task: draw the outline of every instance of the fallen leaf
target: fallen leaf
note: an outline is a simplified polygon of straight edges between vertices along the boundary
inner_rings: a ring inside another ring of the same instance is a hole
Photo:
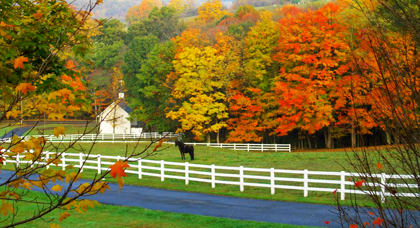
[[[67,212],[65,212],[61,214],[59,218],[60,223],[61,222],[65,219],[69,217],[71,215]]]
[[[12,204],[5,202],[1,204],[0,208],[0,212],[5,216],[7,216],[9,212],[12,213],[14,212],[14,208],[13,208]]]
[[[50,226],[50,228],[59,228],[62,227],[58,224],[51,223]]]

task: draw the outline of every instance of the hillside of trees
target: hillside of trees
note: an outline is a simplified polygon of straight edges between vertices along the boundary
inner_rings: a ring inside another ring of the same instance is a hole
[[[95,99],[110,102],[121,86],[118,82],[123,79],[128,95],[129,104],[134,108],[133,116],[163,131],[181,131],[197,141],[290,143],[299,148],[327,148],[386,144],[396,140],[393,131],[383,129],[382,108],[380,101],[382,84],[378,82],[382,74],[374,57],[375,43],[370,42],[374,34],[366,32],[367,21],[357,20],[359,12],[353,9],[349,3],[338,2],[319,5],[289,5],[270,11],[259,11],[249,5],[240,6],[232,13],[226,10],[219,0],[203,3],[197,10],[198,16],[189,21],[181,20],[184,7],[182,2],[172,1],[166,6],[155,8],[145,5],[140,8],[145,14],[133,13],[129,27],[117,20],[109,20],[100,28],[97,35],[93,37],[94,47],[87,57],[91,64],[85,66]],[[397,31],[387,34],[394,37],[392,45],[396,48],[415,48],[409,38]],[[97,112],[101,111],[100,104],[96,104]],[[406,59],[412,59],[411,51]],[[86,60],[79,60],[82,66]]]

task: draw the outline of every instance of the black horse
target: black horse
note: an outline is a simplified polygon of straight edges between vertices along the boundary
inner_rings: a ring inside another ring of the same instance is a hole
[[[187,145],[180,141],[176,140],[175,141],[175,146],[178,146],[181,154],[181,159],[184,160],[185,160],[185,153],[189,153],[191,160],[194,160],[194,147],[191,145]]]

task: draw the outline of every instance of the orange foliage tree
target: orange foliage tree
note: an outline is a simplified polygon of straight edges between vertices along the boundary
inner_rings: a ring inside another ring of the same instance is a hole
[[[357,75],[352,74],[352,64],[350,56],[350,47],[346,40],[347,28],[338,21],[337,15],[340,11],[340,7],[336,4],[331,3],[318,10],[295,14],[296,10],[290,10],[286,17],[281,20],[280,37],[278,45],[278,52],[273,58],[282,64],[280,74],[276,77],[273,90],[274,94],[280,98],[277,102],[280,107],[276,110],[278,125],[276,132],[280,135],[284,135],[296,128],[311,134],[324,128],[327,149],[332,147],[332,133],[335,126],[347,123],[354,124],[353,113],[355,106],[362,105],[363,99],[353,99],[355,94],[349,93],[350,88],[362,84],[357,84]],[[372,127],[376,125],[367,119],[364,127]],[[348,117],[352,120],[342,120]]]
[[[140,5],[132,6],[132,7],[128,9],[126,16],[126,21],[129,23],[140,20],[147,17],[152,10],[152,9],[156,7],[158,8],[162,7],[162,2],[159,0],[143,0]]]

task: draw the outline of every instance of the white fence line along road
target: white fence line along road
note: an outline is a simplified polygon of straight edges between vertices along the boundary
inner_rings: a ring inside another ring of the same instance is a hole
[[[31,135],[34,137],[43,137],[52,142],[69,142],[73,141],[78,140],[78,142],[84,142],[89,143],[94,141],[97,142],[125,143],[131,142],[135,143],[142,139],[156,139],[154,140],[167,139],[172,140],[177,138],[181,136],[181,134],[170,132],[165,132],[161,133],[155,132],[145,132],[141,134],[84,134],[86,135],[81,134],[61,135],[58,137],[51,135]],[[291,144],[261,144],[239,143],[197,143],[184,143],[187,144],[197,146],[203,146],[223,148],[227,148],[235,150],[254,151],[280,151],[291,152]],[[29,136],[22,136],[22,138],[31,137]],[[164,142],[167,143],[172,143],[170,142]]]
[[[163,182],[167,178],[184,180],[186,185],[191,181],[210,183],[212,188],[215,188],[217,184],[238,185],[241,192],[245,190],[245,187],[255,187],[268,188],[271,190],[271,194],[275,194],[276,189],[284,189],[299,190],[303,191],[304,197],[308,197],[310,191],[333,192],[339,192],[341,200],[345,200],[345,193],[362,194],[366,194],[365,190],[356,190],[346,186],[354,186],[357,179],[363,178],[368,179],[365,174],[350,173],[345,171],[337,172],[312,171],[304,170],[287,170],[271,168],[261,168],[235,167],[208,165],[185,163],[130,158],[127,162],[131,166],[124,171],[128,174],[136,174],[140,180],[143,176],[159,177]],[[384,203],[386,196],[413,197],[420,197],[420,193],[415,193],[403,192],[409,188],[419,188],[419,185],[414,183],[414,177],[410,175],[397,176],[383,173],[379,174],[372,174],[372,178],[378,178],[381,184],[377,184],[367,182],[362,185],[368,185],[373,187],[376,191],[369,193],[379,195]],[[57,166],[65,170],[68,165],[81,169],[82,173],[84,169],[96,170],[99,175],[103,171],[108,171],[110,166],[119,160],[127,160],[120,156],[88,155],[80,153],[62,153],[57,159],[61,160]],[[4,166],[8,163],[14,163],[18,166],[22,164],[28,164],[35,165],[30,161],[22,160],[25,155],[14,156],[11,158],[5,155]],[[50,152],[44,152],[43,161],[34,162],[37,164],[46,164],[45,160],[55,158],[56,153]],[[387,192],[388,187],[392,188],[399,193]],[[302,183],[299,185],[288,185],[284,182]],[[354,181],[346,180],[349,176]],[[327,177],[336,177],[331,179],[325,179]],[[393,182],[387,183],[388,180],[393,180]],[[180,167],[175,169],[174,165]],[[323,179],[319,179],[321,175]]]

